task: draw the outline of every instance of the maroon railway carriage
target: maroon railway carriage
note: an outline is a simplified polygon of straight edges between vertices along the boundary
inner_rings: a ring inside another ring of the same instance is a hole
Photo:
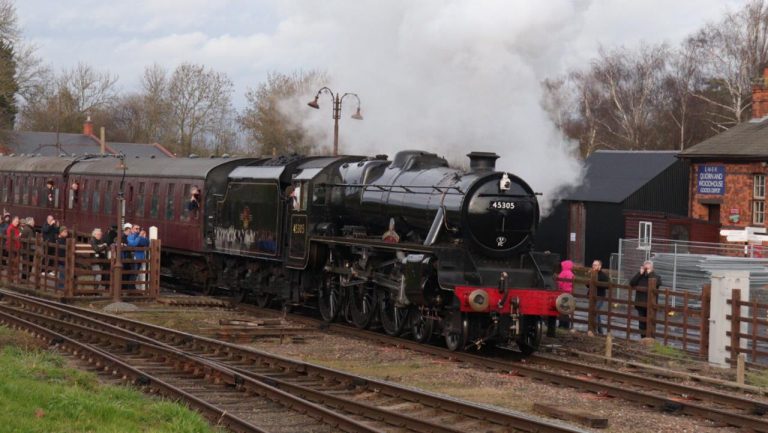
[[[125,221],[146,227],[157,226],[165,251],[180,251],[186,254],[202,253],[205,248],[205,208],[215,208],[213,196],[224,193],[223,188],[230,170],[259,160],[251,158],[198,158],[166,160],[148,159],[125,159],[124,170],[120,160],[112,157],[0,157],[0,206],[13,215],[34,217],[39,227],[50,213],[64,224],[81,232],[89,232],[96,227],[106,229],[117,224],[117,196],[122,187],[125,199]],[[196,211],[187,207],[193,186],[199,189],[200,206]],[[46,186],[47,181],[54,181],[53,201],[48,200]]]

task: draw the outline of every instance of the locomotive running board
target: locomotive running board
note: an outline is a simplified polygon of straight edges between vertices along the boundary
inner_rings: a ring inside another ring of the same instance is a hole
[[[373,247],[392,250],[395,251],[399,250],[416,251],[426,253],[434,253],[437,249],[431,246],[427,246],[417,243],[408,243],[404,242],[400,243],[390,243],[379,240],[363,239],[353,239],[342,237],[311,236],[310,240],[313,241],[333,245],[344,245],[364,247]]]

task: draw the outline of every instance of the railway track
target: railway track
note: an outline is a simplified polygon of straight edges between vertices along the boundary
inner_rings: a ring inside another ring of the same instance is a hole
[[[372,380],[230,344],[149,324],[0,290],[0,321],[16,327],[28,329],[91,363],[95,368],[105,369],[134,383],[176,398],[183,398],[211,419],[234,430],[243,432],[286,431],[315,431],[451,432],[472,431],[495,432],[521,431],[540,432],[578,432],[582,430],[560,423],[473,404],[378,381]],[[263,423],[264,417],[289,424]]]
[[[693,387],[652,377],[584,364],[550,356],[536,355],[528,358],[526,363],[499,357],[481,356],[469,353],[453,352],[441,347],[419,343],[337,323],[331,324],[305,316],[290,315],[288,319],[312,326],[317,326],[344,335],[375,341],[382,344],[392,345],[497,371],[516,374],[545,382],[566,386],[653,407],[666,412],[686,414],[726,425],[762,432],[768,432],[768,405],[751,399],[724,393],[712,389]],[[277,314],[276,310],[266,310],[250,305],[239,305],[241,309],[259,314]]]

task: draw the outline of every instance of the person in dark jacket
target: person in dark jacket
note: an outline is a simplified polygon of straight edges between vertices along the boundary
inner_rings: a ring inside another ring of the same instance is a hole
[[[591,280],[595,280],[598,284],[595,286],[596,290],[595,296],[597,297],[595,308],[596,308],[596,315],[595,322],[598,334],[603,335],[604,333],[599,312],[603,310],[607,302],[604,298],[606,297],[610,280],[607,274],[602,269],[602,261],[597,259],[593,261],[589,276]],[[596,330],[590,329],[590,334]]]
[[[55,219],[53,215],[47,215],[46,221],[43,225],[41,230],[43,241],[49,243],[49,246],[47,250],[49,258],[47,263],[48,267],[53,268],[55,265],[56,248],[53,244],[57,242],[60,229],[59,222]],[[48,272],[49,276],[53,276],[54,274],[52,270]]]
[[[7,230],[7,229],[11,222],[11,215],[7,212],[3,214],[2,221],[0,224],[0,231],[4,234]]]
[[[635,291],[635,308],[641,318],[647,317],[648,303],[648,294],[647,289],[649,286],[649,281],[654,278],[656,282],[655,287],[657,288],[662,285],[662,278],[656,274],[653,269],[653,262],[649,261],[645,261],[639,272],[634,275],[630,281],[630,286],[634,288],[643,288],[647,290],[643,291]],[[647,322],[641,320],[639,323],[639,331],[646,331]],[[658,303],[658,290],[655,294],[655,299]]]
[[[103,234],[102,229],[96,228],[92,231],[92,235],[89,241],[89,243],[94,252],[93,258],[100,260],[104,260],[107,259],[109,246],[103,238]],[[103,279],[101,272],[110,265],[102,263],[93,263],[91,267],[93,271],[97,272],[94,276],[94,281],[101,282]]]
[[[117,227],[116,225],[112,225],[104,237],[104,239],[105,243],[109,246],[113,245],[118,236]]]
[[[66,243],[69,236],[68,230],[64,225],[58,229],[58,235],[55,242],[56,256],[58,272],[58,279],[57,288],[64,289],[65,285],[65,280],[66,250]]]
[[[23,258],[26,263],[22,265],[22,279],[26,279],[30,273],[32,267],[32,263],[34,259],[34,240],[35,242],[34,218],[28,217],[23,220],[20,230],[21,231],[22,249],[26,251],[26,254]]]

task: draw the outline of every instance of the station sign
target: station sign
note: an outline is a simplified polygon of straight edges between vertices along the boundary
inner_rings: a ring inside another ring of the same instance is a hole
[[[725,167],[722,165],[698,165],[697,182],[697,192],[700,194],[708,194],[723,195],[725,192]]]

